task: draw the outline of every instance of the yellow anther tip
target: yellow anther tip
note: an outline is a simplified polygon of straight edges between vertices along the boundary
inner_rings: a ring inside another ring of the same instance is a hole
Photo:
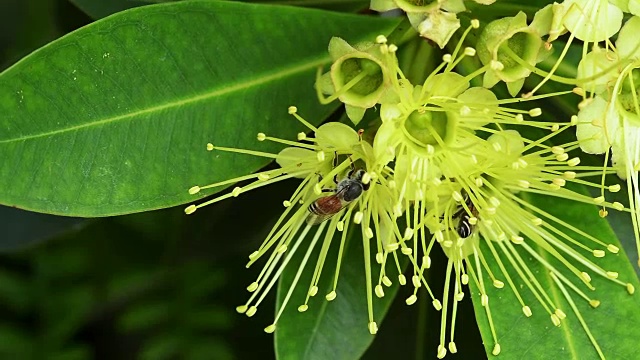
[[[196,205],[190,205],[184,210],[187,215],[190,214],[194,213],[197,209]]]
[[[273,324],[268,326],[263,330],[267,333],[273,333],[276,329],[276,328],[275,324]]]
[[[208,151],[212,151],[214,149],[214,145],[212,143],[208,143],[206,146],[206,148]]]
[[[325,297],[327,301],[333,301],[337,296],[337,295],[336,291],[332,291],[325,296]]]

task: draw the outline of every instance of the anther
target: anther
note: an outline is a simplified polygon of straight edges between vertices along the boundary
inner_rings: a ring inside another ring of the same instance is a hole
[[[310,287],[308,294],[312,297],[316,295],[318,291],[318,287],[314,285],[315,286]]]
[[[187,215],[194,213],[197,209],[196,205],[190,205],[184,210]]]
[[[522,310],[526,317],[530,317],[532,316],[532,312],[529,306],[524,306],[522,309]]]
[[[600,301],[598,300],[593,299],[589,301],[589,305],[593,307],[593,308],[597,308],[600,304]]]
[[[304,312],[308,310],[308,305],[304,304],[302,305],[300,305],[297,310],[300,312]]]
[[[476,50],[474,48],[470,47],[466,47],[464,50],[464,54],[467,56],[471,56],[471,57],[476,55]]]
[[[257,134],[257,140],[260,141],[264,141],[266,138],[266,134],[265,134],[261,132]]]
[[[598,196],[593,199],[595,204],[602,204],[605,200],[604,196]]]
[[[361,211],[357,211],[354,215],[353,222],[356,224],[360,224],[362,221],[364,215]]]
[[[412,283],[415,288],[419,288],[421,286],[420,277],[418,275],[414,275],[413,277],[412,275]]]
[[[554,146],[552,147],[551,148],[551,152],[556,155],[559,155],[565,153],[565,149],[563,147],[559,146]]]
[[[442,61],[446,63],[450,63],[452,61],[452,57],[451,54],[445,54],[444,56],[443,54]]]
[[[589,274],[585,272],[581,272],[581,277],[585,282],[589,283],[591,282],[591,278]]]
[[[479,28],[480,24],[479,20],[477,19],[472,19],[470,23],[472,28],[477,29]]]
[[[374,236],[372,229],[369,227],[367,227],[364,232],[366,238],[367,237],[369,239],[373,238]]]
[[[376,38],[376,43],[381,44],[383,44],[387,42],[387,38],[383,35],[378,35]]]
[[[252,306],[248,308],[248,309],[245,313],[246,316],[248,317],[252,317],[257,312],[257,308],[256,306]]]
[[[210,143],[209,142],[206,146],[206,148],[209,152],[210,151],[214,150],[214,145]]]
[[[593,255],[593,256],[597,258],[601,258],[605,256],[605,252],[603,250],[597,249],[592,251]]]
[[[561,320],[565,319],[566,318],[566,314],[560,309],[559,308],[555,310],[555,312],[556,316]]]
[[[620,191],[621,187],[619,184],[614,184],[616,185],[610,185],[608,188],[610,192],[615,192],[613,193]]]
[[[398,280],[400,285],[406,285],[406,279],[405,275],[401,274],[399,275],[398,276]]]
[[[392,44],[391,43],[388,47],[388,51],[391,53],[395,53],[398,49],[398,47],[396,45]]]
[[[494,356],[498,356],[500,354],[501,350],[500,344],[496,343],[493,348],[492,353]]]
[[[504,287],[504,283],[501,281],[496,279],[496,280],[493,281],[494,288],[495,287],[500,289]]]
[[[376,253],[375,259],[378,264],[382,264],[384,261],[384,254],[381,252],[377,252],[379,253]]]
[[[566,185],[566,180],[561,178],[554,178],[552,181],[552,183],[560,187],[562,187]]]
[[[382,282],[385,286],[390,287],[392,285],[392,281],[385,275],[384,277],[383,275]]]
[[[541,115],[542,114],[542,110],[539,108],[534,108],[530,110],[528,112],[531,117],[536,117]]]
[[[188,192],[192,195],[197,194],[201,190],[199,186],[194,186],[190,188]]]
[[[316,154],[317,159],[319,162],[323,162],[325,159],[325,153],[322,151],[318,151]]]
[[[301,132],[297,134],[297,138],[300,142],[301,141],[306,139],[306,134],[303,132]]]
[[[437,356],[439,359],[443,359],[446,356],[447,352],[446,348],[442,345],[439,345],[438,348],[437,352]]]
[[[241,314],[245,313],[247,311],[248,307],[246,305],[236,306],[236,311]]]
[[[518,185],[523,188],[525,188],[525,189],[530,187],[530,185],[529,181],[525,180],[518,180]]]
[[[263,330],[267,333],[273,333],[275,330],[277,325],[273,324],[268,326]]]
[[[607,271],[606,274],[608,278],[613,279],[617,279],[619,275],[618,272],[611,271]]]
[[[543,221],[542,219],[536,217],[531,220],[534,225],[538,226],[542,225]]]
[[[434,299],[432,302],[432,304],[437,311],[440,311],[442,309],[442,305],[440,301],[438,299]]]
[[[401,249],[401,253],[404,255],[408,256],[412,254],[412,249],[408,247],[404,247]]]
[[[463,300],[464,296],[464,292],[460,292],[456,294],[455,295],[455,300],[459,302]]]
[[[425,269],[429,269],[431,266],[431,261],[430,257],[425,255],[425,256],[422,257],[422,265]]]
[[[463,199],[463,198],[460,192],[456,191],[455,190],[452,194],[452,198],[457,202],[461,202]]]
[[[614,254],[617,254],[619,252],[619,248],[616,246],[612,244],[608,244],[607,247],[608,251],[609,251]]]
[[[560,320],[556,314],[551,314],[551,319],[553,324],[557,327],[559,327],[561,324]]]
[[[242,191],[242,188],[240,187],[235,187],[232,191],[232,193],[231,191],[232,196],[236,197],[239,196]]]
[[[571,159],[567,162],[567,165],[573,167],[573,166],[577,166],[580,162],[580,158],[579,157],[575,157]]]
[[[416,294],[412,295],[408,298],[405,301],[406,304],[409,305],[409,306],[414,304],[417,300],[417,296],[415,295]]]
[[[524,242],[524,238],[520,236],[516,235],[512,235],[511,238],[511,240],[513,243],[518,245],[523,243]]]
[[[258,289],[259,284],[256,282],[251,283],[247,288],[247,291],[252,292],[253,292]]]
[[[284,200],[283,202],[283,206],[286,208],[290,207],[293,204],[288,200]]]
[[[491,69],[495,71],[500,71],[504,69],[504,65],[499,61],[495,60],[492,60],[490,64]]]
[[[407,227],[404,232],[403,238],[404,240],[408,240],[412,238],[414,233],[413,229],[409,227]]]
[[[467,285],[469,281],[469,276],[466,274],[462,274],[461,277],[461,282],[463,285]]]
[[[575,179],[576,177],[576,173],[572,171],[565,171],[563,174],[563,176],[567,179]]]
[[[369,330],[370,334],[375,335],[377,333],[378,329],[377,324],[374,322],[370,322],[368,325]]]
[[[288,107],[288,112],[289,114],[293,114],[297,113],[297,107],[293,106],[289,106],[291,107]]]
[[[448,344],[449,350],[452,353],[457,353],[457,348],[454,342],[452,341]]]
[[[568,160],[569,156],[567,153],[562,153],[564,154],[557,155],[556,158],[557,161],[562,162]]]
[[[627,283],[626,286],[627,291],[630,295],[634,294],[635,290],[634,286],[630,283]]]
[[[377,297],[378,296],[380,298],[384,297],[384,292],[383,288],[380,284],[376,285],[376,286],[374,291]]]
[[[484,307],[488,306],[489,298],[487,294],[482,294],[481,297],[481,305]]]
[[[624,205],[622,203],[618,202],[614,202],[612,205],[613,208],[619,211],[620,211],[624,210]]]
[[[335,291],[332,291],[325,296],[325,297],[327,301],[332,301],[336,298],[337,294]]]

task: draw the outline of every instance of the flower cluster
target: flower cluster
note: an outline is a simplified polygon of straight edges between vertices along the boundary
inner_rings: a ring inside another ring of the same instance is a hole
[[[369,108],[376,118],[362,133],[343,123],[327,123],[317,128],[301,117],[293,106],[288,112],[308,128],[294,142],[258,133],[258,141],[272,141],[288,146],[276,154],[208,145],[208,150],[229,151],[275,159],[280,168],[205,186],[194,186],[189,193],[251,179],[252,183],[185,210],[189,214],[204,206],[288,178],[301,178],[300,186],[284,203],[285,210],[259,249],[250,255],[249,265],[266,258],[264,266],[256,280],[247,287],[252,296],[237,311],[252,316],[294,255],[306,248],[295,277],[272,323],[264,331],[273,332],[315,248],[320,248],[308,294],[298,311],[308,310],[310,297],[315,297],[329,247],[340,247],[333,289],[325,297],[329,302],[338,296],[338,276],[348,228],[356,225],[362,234],[370,334],[375,334],[379,327],[373,316],[374,296],[381,297],[393,281],[388,268],[397,273],[398,284],[413,286],[413,294],[405,300],[409,306],[416,302],[420,289],[424,288],[436,310],[441,311],[440,343],[437,352],[438,359],[457,351],[454,334],[458,303],[464,299],[464,288],[470,283],[478,294],[492,330],[494,356],[501,352],[499,329],[493,327],[487,287],[510,288],[527,318],[535,314],[532,305],[523,300],[522,292],[530,292],[556,327],[568,316],[530,268],[531,260],[544,267],[570,305],[574,294],[596,308],[600,303],[584,290],[594,290],[591,276],[600,276],[633,295],[635,289],[614,270],[598,265],[599,258],[620,252],[617,246],[582,230],[537,206],[531,199],[542,196],[602,206],[599,214],[606,217],[608,209],[631,212],[637,229],[640,221],[640,199],[637,174],[640,169],[640,104],[634,82],[640,54],[640,43],[632,34],[640,29],[640,20],[632,17],[622,29],[616,43],[584,54],[577,79],[561,78],[564,82],[578,86],[573,92],[585,96],[578,115],[559,121],[540,120],[541,108],[524,109],[513,104],[568,94],[572,91],[535,94],[548,80],[558,80],[556,63],[549,73],[535,67],[552,53],[551,42],[567,32],[584,42],[603,42],[619,30],[623,12],[637,8],[632,0],[624,10],[603,1],[574,0],[548,6],[538,12],[530,24],[523,12],[485,25],[474,47],[463,46],[470,33],[481,26],[477,20],[472,20],[451,52],[442,57],[442,62],[418,82],[409,79],[398,60],[398,46],[380,34],[373,42],[352,45],[340,38],[332,38],[328,48],[333,63],[327,73],[317,72],[316,89],[321,103],[341,100],[352,123],[360,124]],[[444,47],[460,26],[458,1],[433,1],[428,4],[383,0],[371,2],[373,10],[403,9],[420,35]],[[596,168],[604,174],[619,172],[634,195],[629,208],[610,200],[609,192],[618,192],[622,187],[589,180],[595,168],[581,165],[581,158],[570,154],[579,149],[592,153],[604,153],[613,148],[613,167]],[[427,280],[433,252],[442,250],[448,260],[444,289],[433,289]],[[532,72],[545,78],[522,98],[500,99],[490,88],[503,81],[512,97],[520,92]],[[601,190],[595,198],[573,190],[572,184],[586,185]],[[559,135],[577,129],[578,140],[558,145]],[[477,64],[467,75],[460,75],[459,66]],[[403,270],[400,258],[405,256],[411,269]],[[590,336],[594,348],[602,356],[597,340]],[[483,86],[471,86],[480,79]],[[475,1],[487,5],[493,1]]]

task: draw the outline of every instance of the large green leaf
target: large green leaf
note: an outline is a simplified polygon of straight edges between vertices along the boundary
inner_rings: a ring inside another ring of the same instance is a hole
[[[571,307],[545,268],[530,255],[521,250],[521,256],[551,297],[568,316],[559,327],[553,326],[549,316],[517,275],[504,256],[501,257],[527,305],[531,307],[534,316],[526,318],[517,300],[507,285],[501,290],[488,286],[489,302],[502,351],[498,359],[598,359],[599,356]],[[610,359],[629,359],[637,357],[636,339],[640,336],[640,328],[632,326],[640,321],[640,299],[637,295],[629,295],[624,287],[595,275],[593,271],[587,270],[591,275],[596,291],[590,291],[574,281],[588,296],[601,301],[601,305],[595,309],[565,285],[575,304],[605,356]],[[607,242],[622,247],[606,220],[599,217],[597,208],[592,205],[582,204],[550,197],[529,195],[528,200],[535,205],[592,235]],[[619,254],[609,254],[600,259],[591,258],[605,270],[618,272],[620,281],[631,283],[637,289],[639,285],[632,266],[621,247]],[[477,289],[473,289],[473,298],[476,314],[488,354],[492,351],[493,345],[487,320],[480,302]],[[541,255],[569,279],[576,279],[573,275],[549,255]],[[495,274],[502,274],[495,261],[488,261]],[[485,245],[482,251],[489,253]],[[491,282],[486,276],[484,282]],[[577,188],[584,193],[585,189]],[[579,235],[576,239],[582,240]]]
[[[352,42],[374,38],[376,34],[389,32],[397,20],[357,16],[299,8],[256,5],[235,2],[193,1],[141,7],[127,11],[89,25],[38,50],[0,75],[0,155],[4,162],[0,170],[0,203],[37,211],[77,216],[100,216],[135,212],[170,206],[196,200],[186,190],[193,185],[202,185],[256,170],[269,161],[252,156],[211,153],[204,150],[207,142],[233,147],[275,150],[275,146],[255,143],[256,133],[262,132],[288,138],[304,128],[287,114],[287,106],[295,104],[314,124],[320,121],[339,105],[327,107],[318,104],[313,86],[316,68],[328,63],[327,45],[331,36],[341,36]]]
[[[101,0],[69,0],[91,17],[95,19],[99,19],[124,10],[153,3],[161,3],[173,1],[186,1],[184,0],[147,0],[143,1],[129,0],[111,0],[107,1]],[[352,12],[358,10],[367,9],[369,5],[369,0],[284,0],[280,1],[276,0],[236,0],[240,1],[276,5],[300,6],[317,8],[338,11]]]
[[[322,241],[321,237],[310,260],[306,265],[289,303],[278,323],[275,335],[276,357],[281,360],[334,359],[359,359],[374,339],[367,327],[368,323],[365,272],[362,238],[359,227],[352,225],[353,231],[347,236],[337,289],[337,297],[332,301],[325,300],[325,295],[333,290],[333,282],[337,261],[341,232],[335,235],[328,255],[323,267],[323,275],[318,286],[318,295],[310,299],[308,311],[301,313],[296,308],[304,303],[315,267],[317,257]],[[281,304],[291,285],[303,256],[311,240],[310,235],[301,248],[282,274],[278,289],[278,304]],[[380,299],[373,295],[374,317],[379,327],[385,326],[381,322],[388,310],[398,290],[398,281],[390,275],[393,280],[392,286],[384,288],[385,296]],[[379,274],[377,270],[378,266],[372,258],[371,263],[374,270],[372,276],[376,282]],[[387,270],[389,274],[395,273],[395,264],[387,263]],[[403,255],[400,260],[407,260]]]

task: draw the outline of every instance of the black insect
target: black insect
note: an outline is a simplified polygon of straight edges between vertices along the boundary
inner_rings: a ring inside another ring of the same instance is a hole
[[[454,219],[457,218],[459,219],[458,223],[456,227],[456,231],[461,238],[465,238],[469,237],[473,233],[475,226],[470,223],[470,218],[475,217],[477,218],[478,213],[476,208],[468,195],[465,191],[464,195],[464,202],[466,206],[469,209],[469,213],[463,206],[460,206],[457,212],[453,216]]]
[[[321,197],[317,199],[308,206],[309,215],[306,220],[308,224],[313,225],[320,224],[338,213],[350,203],[359,198],[363,192],[369,189],[369,183],[364,184],[362,180],[365,172],[362,168],[356,170],[352,162],[351,169],[345,178],[338,182],[337,175],[333,179],[336,184],[336,189],[323,189],[323,192],[334,192],[330,195]]]

